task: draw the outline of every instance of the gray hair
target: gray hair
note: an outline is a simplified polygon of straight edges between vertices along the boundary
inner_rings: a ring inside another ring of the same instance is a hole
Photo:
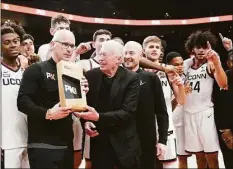
[[[111,53],[116,56],[118,56],[122,58],[123,58],[123,45],[122,45],[118,42],[114,40],[111,40],[103,42],[102,47],[103,49],[103,47],[107,49],[107,51]]]
[[[75,37],[73,33],[73,32],[70,31],[70,30],[62,29],[64,30],[60,30],[56,31],[53,37],[52,41],[60,41],[61,37],[66,36],[71,36]]]

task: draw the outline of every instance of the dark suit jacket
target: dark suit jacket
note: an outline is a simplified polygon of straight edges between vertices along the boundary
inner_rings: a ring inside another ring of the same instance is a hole
[[[140,143],[137,135],[135,121],[135,112],[137,108],[139,93],[140,85],[139,78],[137,74],[122,67],[119,67],[116,73],[115,78],[112,85],[110,93],[110,110],[106,112],[99,112],[99,121],[95,122],[98,131],[100,135],[91,139],[91,159],[94,160],[95,156],[98,156],[98,152],[93,152],[97,150],[101,151],[101,146],[103,149],[106,145],[101,144],[101,135],[107,135],[108,138],[115,152],[118,159],[124,167],[131,167],[139,158],[141,152],[140,149]],[[100,96],[100,88],[102,83],[103,75],[99,67],[90,71],[85,74],[89,84],[89,91],[87,95],[87,102],[89,106],[96,108],[97,100]]]
[[[136,112],[137,124],[137,128],[142,148],[144,147],[151,150],[152,149],[151,147],[155,148],[156,142],[156,133],[155,118],[157,118],[158,124],[158,128],[159,138],[158,142],[166,145],[167,141],[168,127],[168,116],[166,104],[161,83],[158,77],[155,73],[144,71],[140,69],[136,72],[138,72],[140,79],[140,93],[137,111]]]
[[[233,70],[229,71],[227,71],[226,74],[228,78],[228,90],[221,90],[220,92],[219,87],[215,94],[215,116],[216,126],[218,130],[223,129],[231,129],[233,132],[233,112],[232,108],[233,98]]]

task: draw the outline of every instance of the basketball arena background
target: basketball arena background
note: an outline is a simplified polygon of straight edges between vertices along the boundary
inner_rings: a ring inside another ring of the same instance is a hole
[[[232,0],[216,1],[202,0],[3,0],[1,4],[1,21],[2,23],[10,19],[18,22],[23,25],[27,33],[31,34],[35,39],[36,52],[39,46],[50,41],[52,37],[49,32],[50,24],[50,20],[52,16],[58,13],[65,14],[71,21],[71,29],[74,33],[76,37],[76,44],[82,42],[91,41],[93,33],[98,29],[102,28],[110,30],[114,36],[120,37],[126,42],[129,40],[134,40],[142,43],[142,41],[146,36],[155,35],[166,41],[168,45],[166,51],[167,52],[174,50],[180,52],[186,58],[186,53],[184,47],[184,43],[190,33],[199,29],[210,30],[218,36],[219,31],[226,37],[233,39],[233,15]],[[221,55],[226,55],[225,51],[221,43],[218,43],[217,50]],[[83,58],[91,56],[89,55],[92,51],[85,54]],[[224,56],[222,60],[224,64]]]
[[[107,29],[112,32],[114,37],[116,36],[122,38],[126,42],[130,39],[141,43],[146,36],[155,35],[166,41],[168,45],[165,52],[177,51],[184,57],[188,57],[183,46],[189,34],[197,30],[209,30],[217,36],[221,33],[226,37],[233,39],[233,9],[232,4],[233,0],[212,1],[208,0],[122,0],[2,0],[1,5],[1,24],[8,20],[13,20],[19,23],[24,27],[25,31],[33,36],[35,40],[36,53],[40,45],[50,42],[52,37],[49,32],[51,17],[59,13],[63,14],[69,18],[71,22],[71,29],[74,33],[76,37],[76,46],[81,42],[91,41],[93,33],[98,29]],[[219,39],[217,50],[220,54],[222,62],[224,64],[227,54]],[[88,58],[93,51],[90,51],[81,57]]]

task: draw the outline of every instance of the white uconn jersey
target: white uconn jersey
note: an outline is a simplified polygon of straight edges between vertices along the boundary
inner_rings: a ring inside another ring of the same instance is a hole
[[[192,93],[189,93],[186,97],[186,102],[184,105],[184,110],[190,113],[193,113],[200,112],[209,108],[211,108],[213,107],[212,96],[214,80],[208,73],[207,70],[207,62],[197,69],[196,70],[190,67],[185,73],[186,75],[186,80],[190,82],[190,84],[192,87]]]
[[[90,66],[90,70],[92,70],[92,69],[100,67],[99,63],[95,60],[92,58],[90,60],[89,58]]]
[[[166,104],[167,108],[167,110],[169,117],[169,126],[168,131],[170,131],[174,129],[174,127],[172,117],[172,102],[171,104],[172,99],[172,95],[173,91],[172,90],[168,79],[166,75],[167,74],[161,71],[159,71],[155,74],[157,74],[161,82],[162,87],[163,91]]]
[[[41,46],[40,47],[38,51],[38,54],[42,61],[45,61],[49,59],[51,53],[50,50],[50,45],[49,44],[45,44]]]
[[[20,85],[22,77],[22,72],[20,68],[18,71],[14,71],[10,69],[3,65],[2,66],[1,74],[2,88],[2,120],[2,148],[5,149],[10,149],[22,147],[26,147],[27,145],[27,116],[22,113],[18,111],[17,104],[17,100],[18,92]]]

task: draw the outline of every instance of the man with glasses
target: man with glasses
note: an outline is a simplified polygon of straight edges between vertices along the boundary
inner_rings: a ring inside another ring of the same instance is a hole
[[[50,33],[53,37],[55,33],[58,30],[64,30],[62,29],[70,30],[70,22],[65,16],[61,15],[58,15],[54,16],[51,20],[51,24]],[[45,44],[41,46],[40,47],[38,51],[38,54],[40,57],[42,61],[48,60],[50,58],[51,54],[49,53],[50,51],[50,46],[49,44]]]
[[[74,137],[75,137],[74,140],[73,144],[74,146],[74,160],[75,158],[74,164],[74,168],[78,168],[81,163],[81,159],[82,153],[81,155],[82,145],[82,128],[79,119],[75,118],[74,119],[73,123]],[[70,30],[70,23],[69,19],[62,15],[55,15],[51,20],[51,24],[50,33],[53,37],[55,33],[55,32],[59,30]],[[72,50],[72,56],[70,60],[71,61],[79,60],[79,55],[84,53],[88,51],[89,47],[89,43],[80,43],[75,50]],[[44,61],[48,60],[52,56],[51,53],[50,44],[45,44],[41,46],[38,51],[38,54],[42,61]],[[63,42],[63,46],[65,46],[68,44],[64,44]]]
[[[32,168],[73,168],[73,127],[72,129],[73,122],[71,114],[71,107],[59,107],[59,97],[56,64],[62,60],[69,61],[74,50],[75,40],[74,34],[68,30],[60,30],[55,33],[50,45],[51,57],[49,60],[39,63],[35,63],[25,70],[20,87],[17,102],[19,110],[28,115],[28,130],[29,134],[28,139],[28,150],[30,166]],[[86,85],[84,81],[82,84]]]

